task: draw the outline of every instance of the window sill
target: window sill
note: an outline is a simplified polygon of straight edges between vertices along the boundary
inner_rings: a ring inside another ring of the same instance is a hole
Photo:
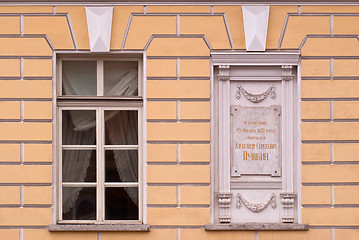
[[[287,231],[306,231],[309,229],[309,225],[305,224],[290,224],[268,223],[246,223],[244,224],[206,224],[205,226],[205,230],[208,231],[226,231],[247,230],[267,230],[272,231],[276,230]]]
[[[48,229],[50,232],[65,231],[121,231],[146,232],[150,231],[150,225],[148,224],[52,224],[51,226],[50,224]]]

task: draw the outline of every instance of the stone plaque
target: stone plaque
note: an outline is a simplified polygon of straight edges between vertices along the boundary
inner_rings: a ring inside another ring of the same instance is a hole
[[[232,142],[231,140],[232,153],[232,167],[231,172],[232,176],[251,175],[264,175],[279,176],[281,175],[280,158],[281,154],[280,147],[280,123],[281,107],[277,105],[266,107],[242,107],[238,105],[231,106]]]

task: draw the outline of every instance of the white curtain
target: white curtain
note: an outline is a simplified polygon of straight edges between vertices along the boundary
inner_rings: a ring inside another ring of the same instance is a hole
[[[137,112],[131,111],[125,111],[120,114],[115,115],[114,117],[106,121],[106,126],[109,130],[109,137],[111,144],[115,145],[119,145],[125,143],[138,143],[137,118]],[[125,151],[115,150],[114,153],[114,157],[116,164],[117,170],[119,174],[121,181],[126,182],[138,182],[138,151],[130,150]],[[125,188],[132,201],[136,204],[138,204],[138,189],[133,187],[129,188]]]
[[[138,87],[138,76],[137,69],[135,69],[128,72],[122,76],[120,76],[121,81],[119,81],[104,95],[111,96],[132,96],[137,95]]]
[[[63,161],[62,166],[62,173],[63,181],[70,182],[84,182],[90,161],[92,150],[66,150],[62,152],[62,157]],[[62,121],[63,123],[63,143],[70,143],[70,141],[73,145],[84,144],[93,144],[96,140],[96,133],[95,128],[89,129],[86,131],[71,131],[76,128],[73,122],[69,118],[63,117]],[[72,188],[66,187],[68,188],[63,188],[63,212],[65,213],[69,211],[74,205],[77,199],[82,188],[76,187],[77,188],[71,187]]]
[[[71,119],[63,118],[63,139],[67,139],[66,142],[70,142],[74,145],[88,144],[93,145],[96,140],[96,117],[92,111],[78,111],[70,111]],[[105,116],[106,127],[107,127],[111,144],[125,144],[137,142],[137,111],[122,111],[119,115],[117,111],[109,111]],[[87,170],[90,164],[91,150],[73,150],[69,151],[64,151],[62,168],[63,179],[67,182],[83,182],[86,177]],[[113,152],[117,169],[121,181],[126,182],[138,182],[137,172],[138,166],[138,155],[137,151],[120,151],[118,150]],[[138,82],[137,69],[133,69],[123,73],[111,90],[105,95],[128,96],[137,95]],[[70,67],[63,70],[63,89],[66,95],[80,95],[82,91],[78,90],[84,87],[83,81],[76,81],[76,71]],[[82,188],[77,187],[75,188],[63,188],[63,213],[67,213],[74,205]],[[138,192],[137,188],[125,188],[132,201],[138,205]]]

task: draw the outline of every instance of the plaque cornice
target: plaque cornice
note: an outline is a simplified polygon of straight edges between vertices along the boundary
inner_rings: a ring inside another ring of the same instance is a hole
[[[277,52],[279,51],[272,52],[268,51],[264,52],[254,52],[232,51],[212,51],[211,56],[213,60],[213,65],[216,66],[224,65],[237,66],[248,66],[252,65],[261,66],[275,66],[290,65],[294,66],[298,65],[300,56],[300,52],[296,51],[283,51]]]

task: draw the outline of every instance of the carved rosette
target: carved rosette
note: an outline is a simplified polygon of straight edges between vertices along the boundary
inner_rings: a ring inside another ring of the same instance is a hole
[[[230,66],[228,65],[219,65],[219,72],[217,76],[218,76],[218,79],[222,81],[229,80],[230,75],[229,70],[230,72]]]
[[[296,194],[292,193],[284,193],[280,194],[283,211],[282,222],[285,223],[293,223],[294,221],[294,206]]]
[[[232,197],[232,193],[218,193],[217,195],[219,207],[219,222],[222,223],[230,223],[231,221],[231,215],[230,210]]]
[[[282,65],[282,79],[285,80],[293,80],[294,76],[293,73],[293,66],[291,65]]]

